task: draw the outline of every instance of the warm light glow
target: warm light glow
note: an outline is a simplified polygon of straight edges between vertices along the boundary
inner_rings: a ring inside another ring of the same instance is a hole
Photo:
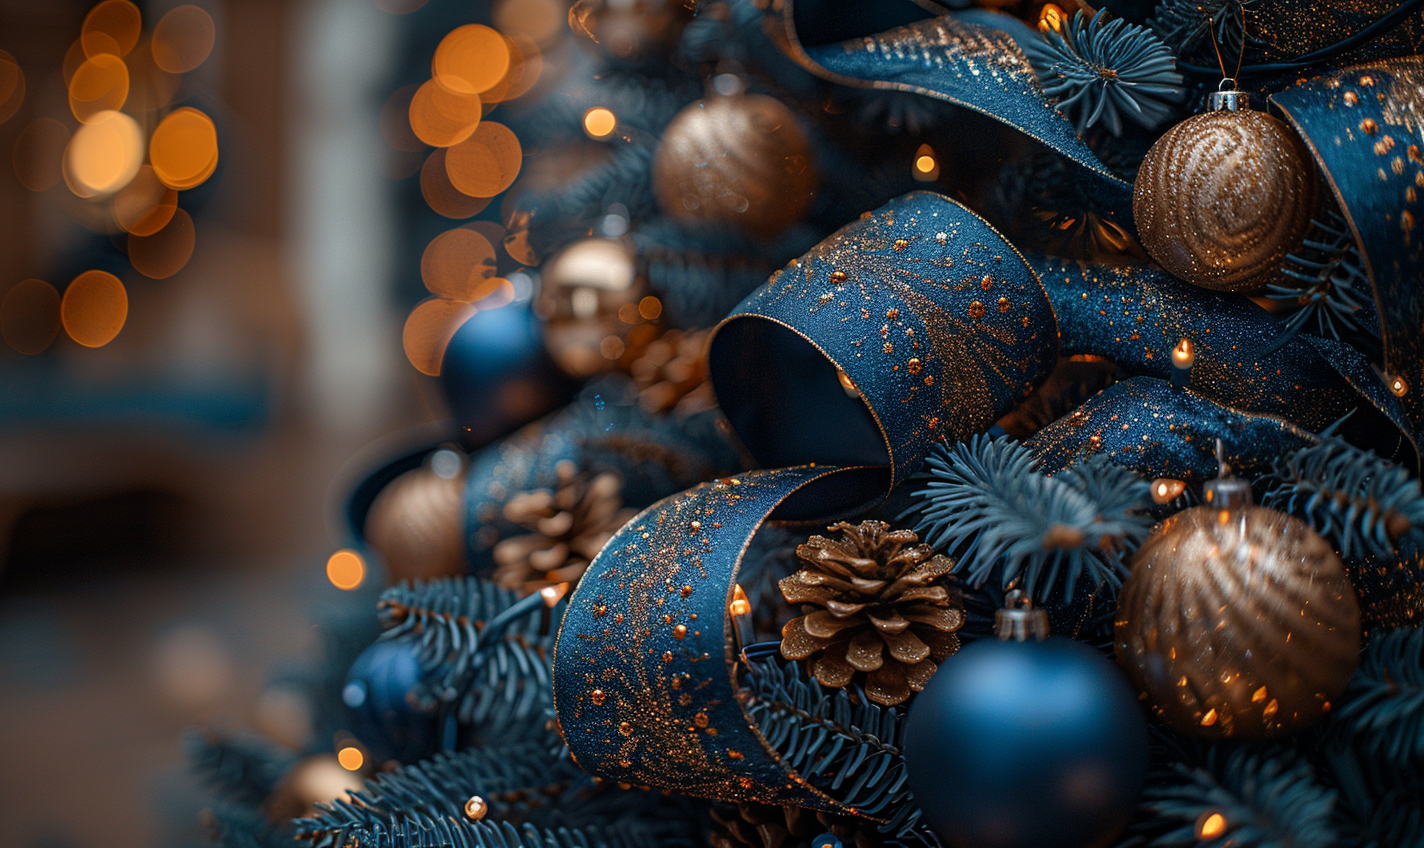
[[[18,181],[31,191],[42,192],[58,184],[62,179],[62,164],[65,150],[70,138],[69,130],[59,121],[49,118],[38,118],[25,127],[16,139],[13,155],[13,165]]]
[[[69,102],[72,113],[81,123],[90,121],[101,113],[122,108],[128,97],[130,82],[128,69],[122,59],[110,53],[100,53],[84,61],[76,70],[68,86]]]
[[[918,171],[922,173],[929,173],[933,171],[937,164],[932,156],[926,155],[921,155],[916,160],[915,166]]]
[[[362,768],[365,760],[364,755],[359,748],[352,746],[347,746],[339,750],[337,754],[337,759],[341,766],[349,771],[356,771]]]
[[[168,223],[154,234],[145,236],[131,234],[128,239],[129,259],[135,269],[144,275],[153,279],[165,279],[174,275],[184,268],[194,252],[196,240],[195,227],[189,214],[180,208],[175,208]]]
[[[339,589],[346,590],[352,590],[358,588],[364,582],[366,574],[366,567],[363,559],[357,552],[347,549],[342,549],[332,554],[328,559],[326,565],[326,575],[330,582]]]
[[[647,320],[655,320],[661,315],[662,309],[662,303],[657,297],[649,295],[641,299],[638,304],[638,312],[641,317]]]
[[[495,272],[495,251],[487,238],[473,229],[462,227],[441,234],[431,241],[422,255],[421,264],[421,275],[427,289],[434,294],[453,300],[471,303],[491,293],[495,287],[487,283]]]
[[[421,169],[420,184],[423,197],[432,210],[445,217],[455,219],[469,218],[484,210],[493,198],[473,198],[461,192],[451,183],[446,166],[447,148],[436,148],[427,158]]]
[[[916,151],[912,165],[912,177],[921,182],[930,182],[936,180],[940,174],[940,168],[937,157],[932,147],[927,144],[922,144]]]
[[[80,42],[86,56],[90,58],[103,54],[125,57],[136,44],[140,36],[142,24],[141,13],[137,6],[127,0],[105,0],[92,8],[86,16],[82,26]]]
[[[1061,7],[1049,2],[1040,11],[1038,27],[1041,32],[1052,30],[1056,32],[1061,32],[1065,15]]]
[[[488,121],[482,123],[468,139],[448,149],[445,163],[448,177],[453,186],[462,193],[472,197],[493,197],[511,186],[518,176],[522,163],[522,148],[515,134],[504,125]]]
[[[540,594],[546,606],[550,608],[554,607],[567,593],[571,584],[567,582],[562,582],[558,584],[540,589]]]
[[[22,104],[26,93],[26,85],[24,73],[17,61],[10,53],[0,49],[0,123],[4,123],[12,117]]]
[[[138,123],[131,117],[121,112],[109,111],[95,114],[87,124],[82,125],[67,145],[65,156],[65,171],[75,195],[86,197],[112,194],[123,188],[137,175],[144,156],[144,138]]]
[[[1401,377],[1395,376],[1390,379],[1389,386],[1392,393],[1398,397],[1404,397],[1408,392],[1408,383]]]
[[[837,370],[837,378],[842,388],[846,395],[852,398],[860,398],[860,393],[852,380],[842,371]]]
[[[597,139],[605,138],[612,134],[617,124],[616,116],[611,110],[601,107],[594,107],[585,113],[583,120],[585,130],[590,137]]]
[[[1193,366],[1195,358],[1195,346],[1189,338],[1182,338],[1172,351],[1172,365],[1179,370],[1189,369]]]
[[[214,47],[216,34],[214,20],[204,9],[194,5],[183,5],[172,9],[158,22],[153,31],[151,49],[155,64],[164,71],[175,74],[188,72],[198,67],[209,57]]]
[[[1182,494],[1186,485],[1184,481],[1170,478],[1158,478],[1151,483],[1151,494],[1155,503],[1162,505],[1169,503]]]
[[[502,89],[498,100],[502,101],[515,99],[524,95],[537,83],[543,68],[542,54],[533,39],[521,32],[506,33],[511,53],[511,66],[505,78],[497,88]]]
[[[504,78],[510,66],[511,55],[508,42],[497,30],[478,24],[468,24],[457,28],[446,35],[436,49],[432,63],[432,77],[440,86],[454,92],[480,94],[493,88]]]
[[[1220,813],[1209,810],[1204,812],[1197,818],[1195,826],[1195,837],[1200,840],[1205,840],[1217,838],[1225,832],[1227,823],[1225,817]]]
[[[482,101],[478,94],[455,92],[430,80],[421,85],[412,98],[408,114],[412,131],[423,142],[435,147],[449,147],[468,139],[478,126],[482,116]]]
[[[1213,708],[1207,711],[1201,718],[1200,723],[1203,726],[1210,726],[1215,724],[1217,720],[1217,711]]]
[[[739,584],[734,584],[733,598],[728,607],[729,613],[734,616],[744,616],[751,614],[751,606],[748,598],[744,590]]]
[[[205,113],[190,107],[182,107],[167,115],[154,131],[149,144],[150,163],[159,179],[166,185],[177,190],[187,190],[200,184],[214,173],[218,159],[217,132],[212,120]]]
[[[498,0],[494,6],[493,19],[498,28],[507,33],[517,32],[526,33],[537,43],[546,47],[566,32],[568,13],[567,4],[561,0]]]
[[[453,335],[465,321],[478,310],[471,304],[436,296],[417,305],[408,318],[403,329],[402,340],[404,352],[411,363],[421,373],[431,376],[440,375],[444,353]]]
[[[132,180],[115,195],[113,209],[116,221],[125,231],[138,236],[150,236],[162,230],[172,219],[177,209],[177,192],[163,185],[150,165],[142,165]]]
[[[57,336],[61,326],[60,316],[61,298],[55,288],[47,282],[36,279],[26,279],[10,288],[0,305],[0,337],[17,352],[27,355],[37,355],[47,349]]]
[[[127,293],[121,281],[112,274],[92,269],[77,276],[64,291],[60,313],[62,325],[72,339],[85,347],[97,348],[109,343],[119,334],[126,320],[128,305]]]

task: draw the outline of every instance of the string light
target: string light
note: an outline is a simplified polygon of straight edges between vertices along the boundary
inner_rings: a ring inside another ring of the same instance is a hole
[[[1225,817],[1219,812],[1208,810],[1199,815],[1195,824],[1195,838],[1203,841],[1217,838],[1225,832],[1227,823]]]
[[[348,746],[340,749],[337,754],[337,759],[341,766],[349,771],[356,771],[362,768],[365,760],[364,754],[359,748],[352,746]]]
[[[939,164],[933,148],[927,144],[922,144],[917,150],[913,162],[912,175],[917,181],[928,182],[938,179],[940,172]]]
[[[363,559],[357,552],[347,549],[334,552],[328,559],[326,565],[326,574],[329,581],[338,588],[344,590],[352,590],[358,588],[364,582],[366,574],[366,567]]]
[[[617,122],[616,117],[611,110],[601,107],[593,107],[584,114],[583,123],[585,131],[592,139],[605,139],[614,132]]]
[[[1151,483],[1151,494],[1154,502],[1160,505],[1165,505],[1176,499],[1184,492],[1186,484],[1184,481],[1170,478],[1158,478]]]

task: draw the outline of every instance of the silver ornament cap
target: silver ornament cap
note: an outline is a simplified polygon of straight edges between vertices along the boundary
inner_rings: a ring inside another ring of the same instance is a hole
[[[997,611],[995,617],[995,627],[996,635],[1000,640],[1021,642],[1031,640],[1042,641],[1050,635],[1049,619],[1045,610],[1033,607],[1030,597],[1023,590],[1015,589],[1008,593],[1005,599],[1005,607]]]

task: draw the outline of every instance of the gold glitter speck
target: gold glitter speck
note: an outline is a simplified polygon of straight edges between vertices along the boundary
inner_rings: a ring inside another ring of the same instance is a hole
[[[687,633],[687,626],[680,624],[674,627],[673,632],[675,638],[679,640],[683,640]]]
[[[595,688],[590,694],[590,699],[594,705],[598,706],[603,704],[606,698],[606,693],[601,689]]]
[[[1378,123],[1373,119],[1367,117],[1361,121],[1359,128],[1361,131],[1369,135],[1374,135],[1378,130]]]
[[[922,367],[921,360],[917,357],[913,357],[908,360],[907,367],[911,374],[915,374],[919,373]]]
[[[984,305],[981,301],[975,300],[969,304],[968,313],[971,318],[977,319],[982,318],[985,313],[985,309]]]
[[[1006,297],[1000,297],[997,302],[998,310],[1001,313],[1007,313],[1011,307],[1009,299]]]
[[[896,239],[893,246],[896,251],[904,251],[909,245],[909,241],[905,239]]]

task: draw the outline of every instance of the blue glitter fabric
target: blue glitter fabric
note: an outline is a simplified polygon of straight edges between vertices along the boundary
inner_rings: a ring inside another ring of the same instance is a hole
[[[1202,395],[1236,409],[1282,417],[1316,433],[1360,407],[1376,410],[1388,420],[1368,442],[1383,455],[1394,455],[1402,440],[1413,442],[1413,432],[1396,398],[1388,392],[1361,353],[1347,345],[1302,333],[1265,355],[1282,331],[1278,322],[1244,296],[1206,290],[1180,281],[1162,271],[1146,266],[1107,267],[1041,256],[1029,256],[1057,314],[1063,355],[1088,354],[1109,358],[1127,373],[1165,378],[1172,376],[1171,350],[1184,337],[1194,342],[1195,362],[1190,373],[1190,386]]]
[[[625,525],[596,558],[573,595],[560,630],[554,658],[555,700],[561,731],[578,763],[587,771],[612,780],[729,801],[752,801],[855,813],[814,788],[782,762],[750,719],[736,695],[736,648],[727,615],[743,553],[756,530],[778,507],[797,513],[796,497],[835,498],[838,478],[853,470],[807,466],[754,472],[705,483],[657,503]],[[811,507],[835,509],[830,502]]]
[[[1424,425],[1424,289],[1419,285],[1424,259],[1424,117],[1424,60],[1417,56],[1357,66],[1306,80],[1270,97],[1307,141],[1354,233],[1371,280],[1380,317],[1387,379],[1400,399],[1416,434]]]
[[[1077,135],[1072,125],[1049,101],[1032,66],[1012,35],[1004,30],[942,14],[879,34],[834,45],[804,48],[796,36],[791,0],[772,6],[780,11],[779,25],[785,51],[802,66],[821,77],[849,86],[911,92],[965,107],[999,121],[1040,142],[1094,175],[1103,206],[1117,210],[1119,223],[1131,227],[1131,184],[1112,173]]]
[[[1138,376],[1113,385],[1023,442],[1050,474],[1096,453],[1149,478],[1166,477],[1198,484],[1216,475],[1215,439],[1222,439],[1225,460],[1247,478],[1267,472],[1274,457],[1316,442],[1318,436],[1276,416],[1249,413],[1223,406],[1189,389],[1174,388],[1164,380]]]
[[[723,412],[761,465],[771,467],[820,462],[839,465],[890,464],[892,487],[916,471],[930,447],[940,438],[962,439],[984,430],[1024,398],[1047,376],[1056,360],[1058,340],[1054,315],[1039,281],[1018,252],[978,215],[940,194],[917,192],[898,198],[839,231],[773,277],[735,309],[715,331],[709,352],[711,375]]]

